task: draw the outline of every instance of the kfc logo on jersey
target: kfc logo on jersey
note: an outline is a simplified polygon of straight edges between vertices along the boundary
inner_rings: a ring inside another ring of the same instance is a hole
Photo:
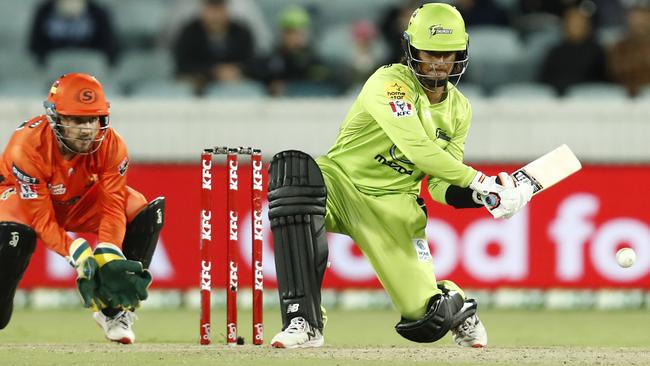
[[[33,185],[29,184],[20,183],[20,196],[22,199],[29,200],[38,198],[38,194],[37,193],[34,189]]]
[[[398,118],[413,115],[412,105],[409,103],[402,100],[392,100],[389,104],[389,105],[394,116]]]
[[[120,176],[124,176],[126,173],[128,169],[129,162],[128,157],[125,157],[118,167],[118,172]]]

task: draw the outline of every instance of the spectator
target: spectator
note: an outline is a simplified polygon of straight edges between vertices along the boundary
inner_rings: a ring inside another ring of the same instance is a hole
[[[352,24],[351,32],[353,43],[350,65],[352,74],[348,80],[355,83],[365,81],[376,69],[383,60],[382,48],[376,47],[378,32],[374,24],[368,21],[361,20]]]
[[[581,0],[520,0],[519,3],[520,12],[523,14],[527,14],[544,13],[555,15],[559,17],[569,8],[577,5]]]
[[[118,55],[118,41],[113,26],[110,13],[93,0],[47,0],[40,4],[36,10],[32,26],[29,47],[39,63],[44,64],[47,60],[48,54],[55,50],[72,48],[96,50],[105,54],[108,62],[113,66],[116,62]]]
[[[225,0],[203,0],[202,6],[198,16],[184,26],[175,42],[174,49],[177,76],[192,83],[198,92],[202,91],[207,84],[214,81],[221,82],[235,82],[245,78],[254,52],[253,38],[249,29],[231,19]]]
[[[306,10],[298,6],[286,8],[280,15],[279,24],[281,29],[280,42],[268,57],[263,62],[261,79],[267,84],[271,95],[278,96],[284,93],[287,82],[323,82],[330,76],[329,70],[318,57],[309,43],[309,31],[311,22],[310,17]]]
[[[630,8],[627,15],[628,31],[627,35],[612,47],[608,53],[608,68],[613,79],[627,88],[628,92],[633,96],[637,94],[644,86],[650,85],[650,4],[637,4]]]
[[[381,33],[386,43],[390,47],[389,49],[387,63],[398,63],[404,54],[401,44],[401,40],[410,18],[414,10],[421,5],[422,1],[420,0],[409,0],[400,6],[396,6],[389,8],[381,19],[380,26]]]
[[[456,0],[454,4],[465,20],[466,27],[481,25],[508,26],[509,22],[508,16],[502,8],[492,0]]]
[[[569,9],[565,12],[563,20],[564,26],[564,39],[558,44],[550,49],[543,62],[539,78],[541,82],[548,84],[554,88],[560,95],[564,94],[569,87],[576,84],[588,82],[600,82],[605,80],[605,52],[601,45],[596,41],[592,31],[591,18],[581,8],[575,7]]]

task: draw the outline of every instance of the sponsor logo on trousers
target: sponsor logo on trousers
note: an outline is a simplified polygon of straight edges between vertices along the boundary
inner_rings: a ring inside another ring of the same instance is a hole
[[[211,211],[202,210],[201,217],[202,217],[201,224],[201,239],[204,240],[211,240],[211,222],[210,224],[211,216]]]
[[[209,261],[203,260],[201,264],[201,290],[205,290],[210,291],[211,289],[211,273],[210,275],[211,267],[211,261]]]
[[[261,161],[253,161],[252,166],[253,164],[253,189],[256,190],[261,191],[263,190],[262,163]]]
[[[238,240],[238,214],[236,211],[230,210],[229,213],[229,240]]]
[[[202,162],[202,189],[211,190],[212,185],[211,180],[212,176],[211,175],[212,162],[210,160],[204,159]]]
[[[233,160],[229,160],[229,189],[232,190],[237,190],[238,188],[238,175],[237,168],[238,170],[238,165],[237,161]]]
[[[257,290],[263,290],[263,266],[261,262],[257,260],[256,260],[254,264],[255,272],[255,278],[254,289]]]

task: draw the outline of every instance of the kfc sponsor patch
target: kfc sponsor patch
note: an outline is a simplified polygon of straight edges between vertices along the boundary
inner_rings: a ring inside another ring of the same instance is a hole
[[[38,195],[35,189],[34,185],[30,184],[20,183],[20,197],[25,200],[29,200],[38,198]]]
[[[413,111],[412,104],[401,100],[392,100],[389,105],[394,116],[398,118],[402,117],[411,116],[413,115]]]
[[[14,164],[12,164],[12,173],[19,182],[22,182],[26,184],[38,184],[39,180],[36,178],[32,177],[24,172],[20,169]]]
[[[126,173],[128,169],[129,162],[128,157],[125,157],[121,164],[118,167],[118,173],[122,176],[124,176]]]

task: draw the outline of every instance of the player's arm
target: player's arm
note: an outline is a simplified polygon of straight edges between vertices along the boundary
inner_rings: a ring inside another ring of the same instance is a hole
[[[477,193],[469,187],[462,187],[448,183],[437,177],[429,177],[428,185],[428,189],[432,198],[438,202],[449,205],[455,208],[474,208],[483,207],[483,204]],[[472,117],[472,110],[470,104],[466,103],[457,122],[458,124],[455,129],[455,132],[446,148],[447,153],[457,160],[463,163],[465,142],[469,131]]]
[[[5,154],[5,158],[16,183],[15,189],[21,201],[21,207],[33,220],[31,224],[38,237],[48,248],[65,257],[69,254],[68,250],[73,240],[67,234],[57,222],[51,197],[47,186],[46,175],[42,168],[45,164],[41,160],[39,156],[33,156],[30,151],[19,146],[10,146]]]
[[[44,244],[50,249],[67,258],[69,262],[77,271],[77,286],[85,307],[90,307],[96,305],[95,295],[96,284],[95,277],[96,265],[92,257],[92,251],[89,245],[84,239],[80,238],[73,241],[58,224],[55,215],[50,193],[47,187],[46,177],[41,168],[45,165],[39,156],[33,155],[32,151],[24,149],[20,146],[13,146],[8,149],[5,156],[11,166],[11,172],[16,181],[16,190],[21,200],[21,208],[27,211],[28,216],[33,217],[32,228]]]
[[[101,208],[101,218],[98,236],[99,242],[94,251],[94,258],[98,266],[97,271],[100,285],[96,291],[104,304],[114,308],[129,308],[138,306],[139,302],[148,297],[147,289],[152,280],[150,273],[144,269],[141,262],[128,260],[122,252],[122,246],[126,225],[126,219],[125,208],[127,196],[126,185],[126,177],[129,161],[126,146],[118,134],[111,130],[112,135],[105,142],[102,170],[98,173],[99,197]]]
[[[99,195],[98,197],[101,217],[98,233],[98,242],[109,243],[116,246],[121,249],[126,227],[126,201],[127,197],[126,180],[126,173],[128,169],[129,159],[125,145],[119,136],[112,131],[113,135],[105,141],[106,147],[103,158],[105,162],[98,173]]]

